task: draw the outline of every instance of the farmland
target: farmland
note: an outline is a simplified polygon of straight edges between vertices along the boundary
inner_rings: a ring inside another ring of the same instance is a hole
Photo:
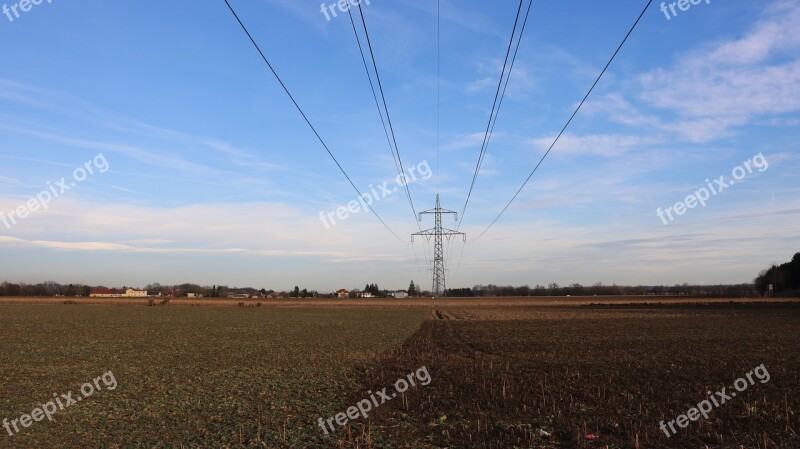
[[[624,448],[721,447],[788,448],[800,446],[800,403],[800,304],[774,303],[643,304],[626,304],[623,299],[609,301],[612,305],[589,305],[598,299],[405,301],[399,302],[289,302],[245,308],[221,301],[214,307],[182,306],[148,307],[135,303],[113,306],[92,304],[64,305],[61,297],[46,304],[24,304],[18,299],[0,306],[0,418],[12,419],[29,412],[57,392],[65,393],[111,369],[120,385],[113,391],[104,391],[58,414],[53,422],[38,422],[14,436],[0,435],[0,447],[222,447],[319,448],[338,447],[411,448],[520,448],[617,447]],[[326,437],[317,426],[317,418],[332,416],[425,365],[433,380],[372,411],[369,420],[356,420]],[[762,363],[769,370],[770,380],[753,386],[668,439],[659,429],[659,421],[672,419]]]
[[[382,384],[415,365],[427,363],[435,380],[428,391],[409,400],[409,408],[383,415],[382,436],[392,442],[409,440],[407,435],[415,435],[415,443],[401,444],[396,447],[471,447],[494,448],[527,447],[748,447],[800,447],[797,390],[800,379],[800,308],[795,305],[680,305],[650,306],[637,305],[612,307],[518,308],[470,308],[443,310],[407,343],[383,361],[382,370],[366,376],[364,384]],[[659,421],[673,419],[707,397],[707,391],[719,390],[762,363],[772,376],[768,383],[759,383],[711,413],[710,419],[694,422],[669,439],[659,430]]]
[[[63,306],[7,306],[0,309],[0,376],[0,409],[4,418],[16,418],[49,399],[54,392],[65,393],[111,369],[119,384],[116,390],[101,393],[61,413],[54,422],[39,422],[15,436],[0,435],[0,447],[210,447],[272,447],[327,447],[316,434],[316,416],[338,412],[345,395],[358,387],[349,369],[375,358],[378,354],[401,343],[417,329],[426,316],[426,311],[356,310],[272,309],[264,308],[179,308]]]

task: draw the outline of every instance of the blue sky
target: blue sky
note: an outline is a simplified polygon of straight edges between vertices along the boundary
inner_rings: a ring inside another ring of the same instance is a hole
[[[0,66],[0,212],[10,213],[99,155],[109,164],[8,228],[0,223],[0,279],[27,282],[51,281],[136,286],[190,282],[288,289],[295,285],[322,290],[360,287],[369,282],[388,288],[404,288],[411,280],[428,287],[430,246],[398,242],[370,213],[358,213],[327,228],[320,218],[357,197],[269,72],[222,1],[54,2],[38,5],[12,21],[0,14],[0,37],[5,43]],[[703,1],[668,20],[655,2],[562,140],[498,224],[476,242],[448,244],[449,287],[483,284],[609,283],[630,284],[733,283],[749,281],[769,263],[786,261],[800,249],[800,57],[800,6],[795,1]],[[461,211],[474,170],[518,2],[442,2],[440,149],[437,156],[437,84],[436,3],[431,0],[374,0],[364,8],[404,166],[430,166],[433,176],[413,182],[409,187],[418,211],[431,208],[438,190],[444,207]],[[529,174],[643,8],[643,1],[621,0],[617,2],[535,2],[488,153],[460,229],[473,238],[486,228]],[[325,19],[319,1],[233,0],[232,4],[354,182],[362,191],[394,180],[396,173],[348,18]],[[665,225],[655,212],[682,202],[689,195],[760,153],[769,164]],[[418,229],[405,196],[399,191],[372,205],[403,240]]]

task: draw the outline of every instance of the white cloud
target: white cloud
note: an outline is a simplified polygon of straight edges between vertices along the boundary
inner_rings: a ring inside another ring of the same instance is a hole
[[[20,181],[17,179],[0,175],[0,183],[1,183],[9,185],[19,185]]]
[[[639,77],[638,83],[641,88],[638,98],[648,105],[674,112],[678,118],[673,122],[653,123],[663,129],[677,131],[685,138],[697,142],[709,141],[728,135],[732,128],[749,124],[756,118],[800,111],[800,59],[796,59],[796,51],[800,46],[800,5],[780,1],[767,9],[766,17],[758,22],[741,38],[702,46],[680,58],[671,68],[654,70]]]
[[[2,243],[62,250],[87,251],[111,251],[131,253],[194,253],[198,254],[235,253],[265,256],[316,257],[328,262],[358,260],[405,260],[408,256],[394,241],[386,239],[386,232],[369,213],[358,214],[328,230],[316,215],[304,213],[289,205],[276,203],[218,204],[201,204],[170,208],[100,204],[65,197],[53,202],[48,210],[35,212],[7,230]],[[12,199],[0,197],[0,211],[13,210],[18,204]],[[365,243],[362,239],[370,235],[373,243]],[[400,228],[393,223],[389,222],[396,229]]]
[[[158,138],[166,147],[187,148],[197,151],[198,147],[211,150],[223,156],[230,162],[237,166],[261,171],[283,169],[281,165],[265,161],[254,153],[218,139],[192,135],[147,124],[115,112],[109,111],[89,102],[66,93],[0,78],[0,97],[21,104],[35,108],[37,111],[54,113],[64,119],[77,119],[83,123],[97,125],[101,128],[112,129],[117,135],[121,132],[149,138]],[[37,118],[36,123],[25,121],[17,117],[6,117],[1,128],[14,133],[23,133],[74,147],[116,152],[150,165],[166,167],[204,174],[223,172],[213,167],[201,165],[180,156],[176,150],[166,157],[167,148],[146,149],[136,145],[105,142],[97,140],[71,138],[63,131],[56,131],[57,127],[46,128],[42,118]]]
[[[457,137],[449,143],[442,145],[442,149],[446,151],[460,150],[474,148],[479,149],[482,144],[485,137],[485,132],[483,131]],[[494,135],[501,135],[499,132]]]
[[[787,52],[800,48],[800,6],[791,1],[780,1],[769,6],[766,11],[769,18],[759,21],[747,35],[739,39],[717,45],[715,49],[708,54],[708,62],[713,64],[748,65],[762,63],[770,56],[780,52]]]
[[[694,143],[705,143],[732,136],[738,127],[775,122],[775,127],[789,119],[776,116],[800,112],[800,60],[796,57],[800,42],[800,6],[792,2],[778,2],[766,8],[765,16],[739,38],[702,45],[678,58],[671,67],[656,69],[639,75],[628,86],[628,98],[620,93],[609,94],[589,101],[584,107],[584,113],[602,115],[619,124],[669,133],[672,140],[678,139]]]
[[[606,135],[602,134],[594,135],[577,136],[569,133],[564,133],[555,147],[559,155],[592,155],[610,158],[617,157],[637,148],[658,143],[654,138],[648,138],[625,135]],[[543,152],[548,150],[556,135],[531,140],[530,143],[538,150]]]
[[[491,86],[495,86],[497,81],[493,78],[489,77],[484,77],[471,82],[466,88],[466,93],[473,93],[487,89]]]
[[[639,98],[657,107],[672,110],[684,117],[697,118],[708,118],[717,117],[740,123],[750,117],[768,114],[779,114],[800,111],[800,59],[786,63],[767,66],[726,68],[701,65],[692,62],[678,67],[670,71],[658,71],[649,73],[641,78],[644,89]]]

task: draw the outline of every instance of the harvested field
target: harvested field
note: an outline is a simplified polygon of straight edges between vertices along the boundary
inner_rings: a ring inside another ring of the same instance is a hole
[[[427,365],[434,382],[423,390],[411,391],[405,406],[393,404],[371,421],[372,433],[382,435],[373,447],[422,448],[682,448],[693,447],[800,448],[800,402],[797,395],[800,382],[800,304],[788,305],[658,306],[626,308],[589,308],[453,309],[439,314],[466,318],[429,320],[415,336],[373,370],[364,373],[362,383],[372,388],[390,383],[418,365]],[[674,419],[707,398],[707,393],[725,387],[763,363],[772,377],[765,383],[759,382],[711,412],[709,419],[691,423],[669,439],[659,428],[660,421]]]
[[[53,393],[77,392],[80,386],[111,369],[118,383],[117,389],[100,393],[58,413],[54,422],[37,422],[13,437],[0,433],[0,447],[26,448],[43,447],[54,448],[295,447],[329,447],[322,441],[314,420],[319,416],[340,411],[348,394],[359,388],[351,369],[400,344],[418,329],[426,315],[426,311],[394,310],[239,309],[66,306],[4,306],[0,308],[0,378],[0,418],[16,419],[52,398]]]
[[[58,413],[54,422],[38,422],[14,436],[0,435],[0,447],[76,447],[331,448],[685,448],[799,448],[800,303],[635,304],[543,306],[520,300],[465,300],[403,301],[337,302],[335,307],[315,301],[257,307],[165,307],[74,305],[0,305],[0,375],[0,418],[15,419],[48,400],[53,394],[79,390],[80,385],[111,369],[120,385]],[[433,381],[414,388],[327,436],[317,427],[317,418],[332,417],[424,366]],[[769,382],[756,382],[739,395],[667,439],[658,422],[677,418],[706,397],[762,364],[769,370]]]

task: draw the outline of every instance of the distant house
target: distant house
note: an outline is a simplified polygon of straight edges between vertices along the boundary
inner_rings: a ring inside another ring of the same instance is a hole
[[[370,292],[363,292],[358,295],[362,298],[374,298],[375,296]]]
[[[336,294],[337,298],[341,299],[345,299],[349,298],[349,296],[350,292],[348,290],[344,289],[341,289],[336,292]]]
[[[408,297],[408,293],[405,291],[404,291],[400,290],[402,291],[391,292],[390,295],[392,297],[398,299],[404,299]]]
[[[147,290],[127,289],[125,295],[127,297],[146,297],[149,295],[148,294]]]
[[[274,292],[267,295],[268,300],[269,299],[280,299],[284,297],[280,294],[281,293],[276,292]]]
[[[125,293],[120,290],[116,289],[107,289],[109,288],[95,288],[90,291],[90,297],[98,297],[115,298],[119,298],[125,296]]]
[[[235,299],[248,299],[250,295],[246,293],[228,293],[228,298]]]

